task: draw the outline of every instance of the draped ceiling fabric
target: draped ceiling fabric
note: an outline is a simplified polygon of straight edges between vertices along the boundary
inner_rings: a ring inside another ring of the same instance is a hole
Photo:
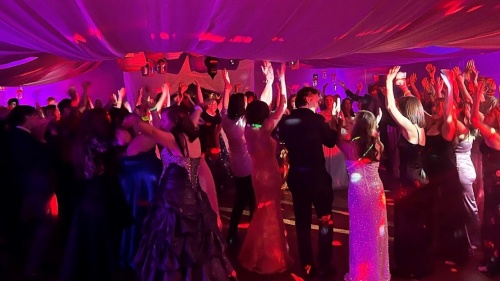
[[[85,63],[122,59],[129,53],[147,52],[158,53],[177,53],[182,52],[228,59],[239,59],[287,61],[300,59],[302,65],[313,67],[355,67],[410,63],[500,51],[500,2],[496,0],[429,0],[413,1],[391,0],[318,0],[314,1],[296,0],[263,0],[241,1],[219,0],[68,0],[64,1],[56,0],[35,1],[31,0],[3,0],[0,11],[0,64],[34,56],[39,57],[49,54],[69,61]]]

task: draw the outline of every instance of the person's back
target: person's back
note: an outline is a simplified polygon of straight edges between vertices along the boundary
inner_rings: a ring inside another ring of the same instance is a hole
[[[280,139],[284,141],[287,149],[289,152],[290,165],[292,169],[297,168],[324,168],[325,162],[322,145],[332,148],[335,144],[337,135],[335,131],[329,128],[325,121],[324,117],[311,111],[309,108],[300,108],[295,110],[288,116],[283,117],[279,125],[279,131]]]
[[[300,258],[305,274],[311,276],[315,275],[317,270],[314,264],[311,242],[311,226],[312,212],[311,205],[314,205],[316,215],[319,219],[320,229],[318,236],[319,245],[318,250],[319,275],[328,276],[332,270],[330,264],[332,253],[333,225],[331,217],[333,198],[333,191],[331,187],[332,180],[325,167],[325,161],[322,146],[333,147],[337,139],[337,132],[329,127],[323,116],[315,113],[318,107],[319,95],[318,90],[309,87],[305,87],[297,92],[296,103],[298,108],[289,115],[281,120],[278,126],[280,140],[284,141],[289,154],[290,170],[287,181],[288,187],[292,194]]]

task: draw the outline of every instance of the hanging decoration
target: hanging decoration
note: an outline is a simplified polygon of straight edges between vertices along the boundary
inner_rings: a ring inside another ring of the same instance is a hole
[[[207,68],[207,72],[213,80],[217,73],[217,66],[219,61],[217,58],[211,57],[206,57],[204,61],[205,65]]]

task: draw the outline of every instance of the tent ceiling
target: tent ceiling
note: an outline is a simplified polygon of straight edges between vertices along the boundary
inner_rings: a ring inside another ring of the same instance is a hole
[[[302,0],[272,1],[265,0],[241,1],[219,0],[70,0],[66,1],[54,0],[37,1],[29,0],[4,0],[0,12],[0,64],[46,53],[70,60],[81,61],[94,61],[113,60],[134,52],[187,52],[224,58],[287,61],[300,59],[302,64],[324,67],[351,67],[409,63],[496,51],[500,51],[500,3],[496,0],[432,0],[412,1],[390,0],[352,0],[348,1],[332,0],[306,1]]]

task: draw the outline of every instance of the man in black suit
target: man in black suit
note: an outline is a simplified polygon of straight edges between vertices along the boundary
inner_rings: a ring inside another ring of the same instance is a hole
[[[25,274],[29,277],[37,274],[41,264],[46,255],[53,221],[49,212],[49,204],[54,188],[51,166],[50,155],[46,145],[34,136],[32,132],[43,126],[45,120],[38,116],[37,110],[30,106],[17,106],[8,114],[7,121],[9,129],[4,140],[5,147],[1,147],[8,162],[8,170],[10,178],[9,183],[2,192],[10,211],[7,221],[11,230],[7,238],[10,246],[16,255],[20,255],[21,261],[25,268]]]
[[[325,167],[325,160],[322,146],[333,147],[337,139],[337,132],[326,123],[324,117],[316,113],[319,100],[319,91],[310,87],[305,87],[298,91],[295,102],[298,109],[292,111],[290,115],[283,117],[278,126],[279,137],[285,144],[289,154],[290,168],[287,183],[292,194],[300,259],[307,275],[314,275],[318,269],[314,266],[311,242],[312,203],[315,208],[317,216],[320,220],[320,227],[318,235],[319,245],[318,261],[320,275],[328,275],[332,253],[333,225],[331,218],[333,198],[333,191],[331,187],[332,180]]]

